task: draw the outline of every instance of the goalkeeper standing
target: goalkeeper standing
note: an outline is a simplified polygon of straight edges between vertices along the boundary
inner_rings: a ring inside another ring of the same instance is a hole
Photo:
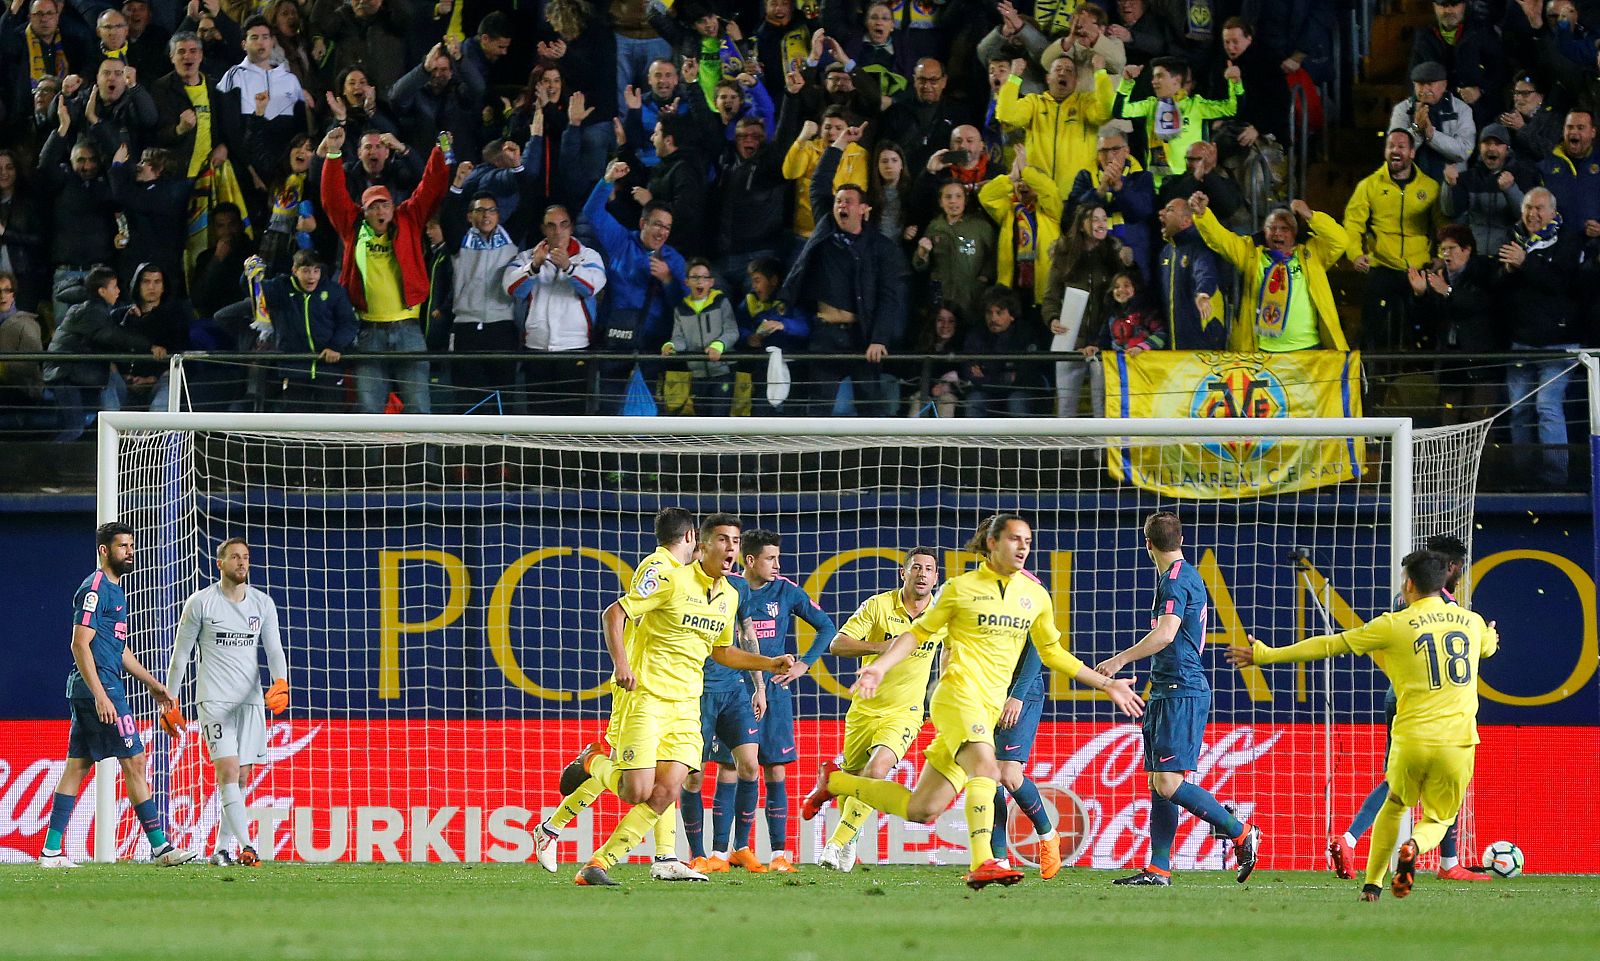
[[[216,865],[256,866],[260,861],[249,840],[241,783],[248,782],[255,764],[267,762],[264,706],[278,714],[288,706],[287,665],[279,634],[279,622],[275,604],[267,594],[248,585],[250,551],[243,537],[224,540],[216,550],[220,581],[191,595],[184,605],[167,680],[167,690],[176,690],[184,677],[191,654],[196,651],[197,707],[201,731],[216,772],[221,809],[216,845],[209,861]],[[264,697],[260,686],[258,648],[264,645],[273,682]],[[186,723],[175,704],[163,717],[163,728],[173,735]],[[241,850],[236,862],[228,850],[230,837],[238,837]]]

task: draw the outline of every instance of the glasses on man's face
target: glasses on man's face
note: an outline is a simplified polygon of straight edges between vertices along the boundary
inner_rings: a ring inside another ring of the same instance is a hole
[[[1453,243],[1444,243],[1439,245],[1438,252],[1442,255],[1454,253],[1464,249]]]
[[[0,287],[0,296],[8,296],[14,293],[14,289],[8,286]]]
[[[1512,92],[1513,97],[1522,97],[1531,96],[1537,93],[1537,91],[1533,89],[1514,89]]]
[[[672,225],[670,222],[652,221],[647,221],[646,225],[657,230],[670,231]]]
[[[498,213],[498,208],[490,206],[491,207],[478,207],[472,208],[471,213],[480,214]]]

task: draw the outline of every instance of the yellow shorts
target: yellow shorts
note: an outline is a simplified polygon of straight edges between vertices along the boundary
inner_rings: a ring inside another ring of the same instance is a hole
[[[616,737],[619,730],[619,719],[625,712],[625,704],[631,693],[612,682],[612,708],[605,734],[606,743],[614,745],[617,743]]]
[[[890,748],[897,760],[904,757],[920,732],[923,722],[922,706],[918,704],[903,711],[882,716],[859,714],[853,710],[846,716],[842,757],[842,766],[845,771],[855,772],[864,769],[878,746]]]
[[[1449,825],[1455,821],[1463,802],[1475,765],[1475,746],[1450,746],[1392,743],[1386,773],[1391,797],[1408,808],[1421,804],[1424,819]]]
[[[984,705],[943,683],[936,692],[931,703],[929,715],[935,729],[935,738],[925,754],[926,763],[950,782],[958,792],[964,788],[969,776],[956,761],[957,754],[964,745],[972,743],[994,744],[993,728],[1001,709]]]
[[[653,769],[661,760],[682,763],[692,771],[699,770],[702,756],[702,741],[699,699],[664,701],[642,691],[630,692],[620,710],[614,710],[612,720],[615,735],[609,738],[613,748],[613,757],[622,770]]]

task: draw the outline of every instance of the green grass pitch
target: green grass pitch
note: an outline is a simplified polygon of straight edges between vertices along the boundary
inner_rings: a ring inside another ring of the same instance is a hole
[[[569,866],[552,876],[531,865],[268,865],[259,869],[90,865],[71,872],[0,866],[0,958],[415,959],[738,959],[960,959],[964,961],[1092,958],[1365,961],[1389,958],[1590,960],[1600,956],[1600,877],[1545,876],[1467,885],[1422,876],[1411,898],[1359,904],[1357,882],[1340,882],[1327,874],[1260,872],[1244,887],[1222,872],[1183,873],[1170,890],[1112,888],[1113,871],[1069,870],[1047,883],[1031,875],[1017,887],[969,892],[955,867],[861,867],[845,876],[810,867],[793,876],[722,875],[707,883],[654,883],[642,865],[619,870],[620,889],[577,888]]]

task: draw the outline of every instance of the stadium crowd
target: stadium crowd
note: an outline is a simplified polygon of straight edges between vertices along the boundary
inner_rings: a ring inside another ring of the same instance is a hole
[[[4,365],[9,417],[78,437],[94,410],[165,404],[167,355],[200,348],[318,354],[316,361],[276,362],[248,402],[279,410],[466,410],[498,397],[501,410],[616,412],[659,395],[669,413],[1074,414],[1100,409],[1099,352],[1155,350],[1550,350],[1594,343],[1600,252],[1600,157],[1594,154],[1600,2],[1433,2],[1433,25],[1415,32],[1408,97],[1394,106],[1376,168],[1339,211],[1314,211],[1269,172],[1291,143],[1291,89],[1304,90],[1315,114],[1334,67],[1337,0],[542,0],[6,0],[0,19],[0,352],[149,354],[149,361]],[[1565,366],[1552,362],[1472,371],[1455,410],[1481,410],[1521,396]],[[1366,277],[1359,334],[1343,329],[1326,274],[1343,258]],[[1559,389],[1519,407],[1515,429],[1546,444],[1565,442]],[[1055,365],[965,362],[963,355],[1076,350],[1092,362]],[[894,359],[905,352],[949,354],[922,396]],[[574,363],[559,354],[585,350],[676,356],[672,364]],[[430,354],[346,363],[341,355]]]

